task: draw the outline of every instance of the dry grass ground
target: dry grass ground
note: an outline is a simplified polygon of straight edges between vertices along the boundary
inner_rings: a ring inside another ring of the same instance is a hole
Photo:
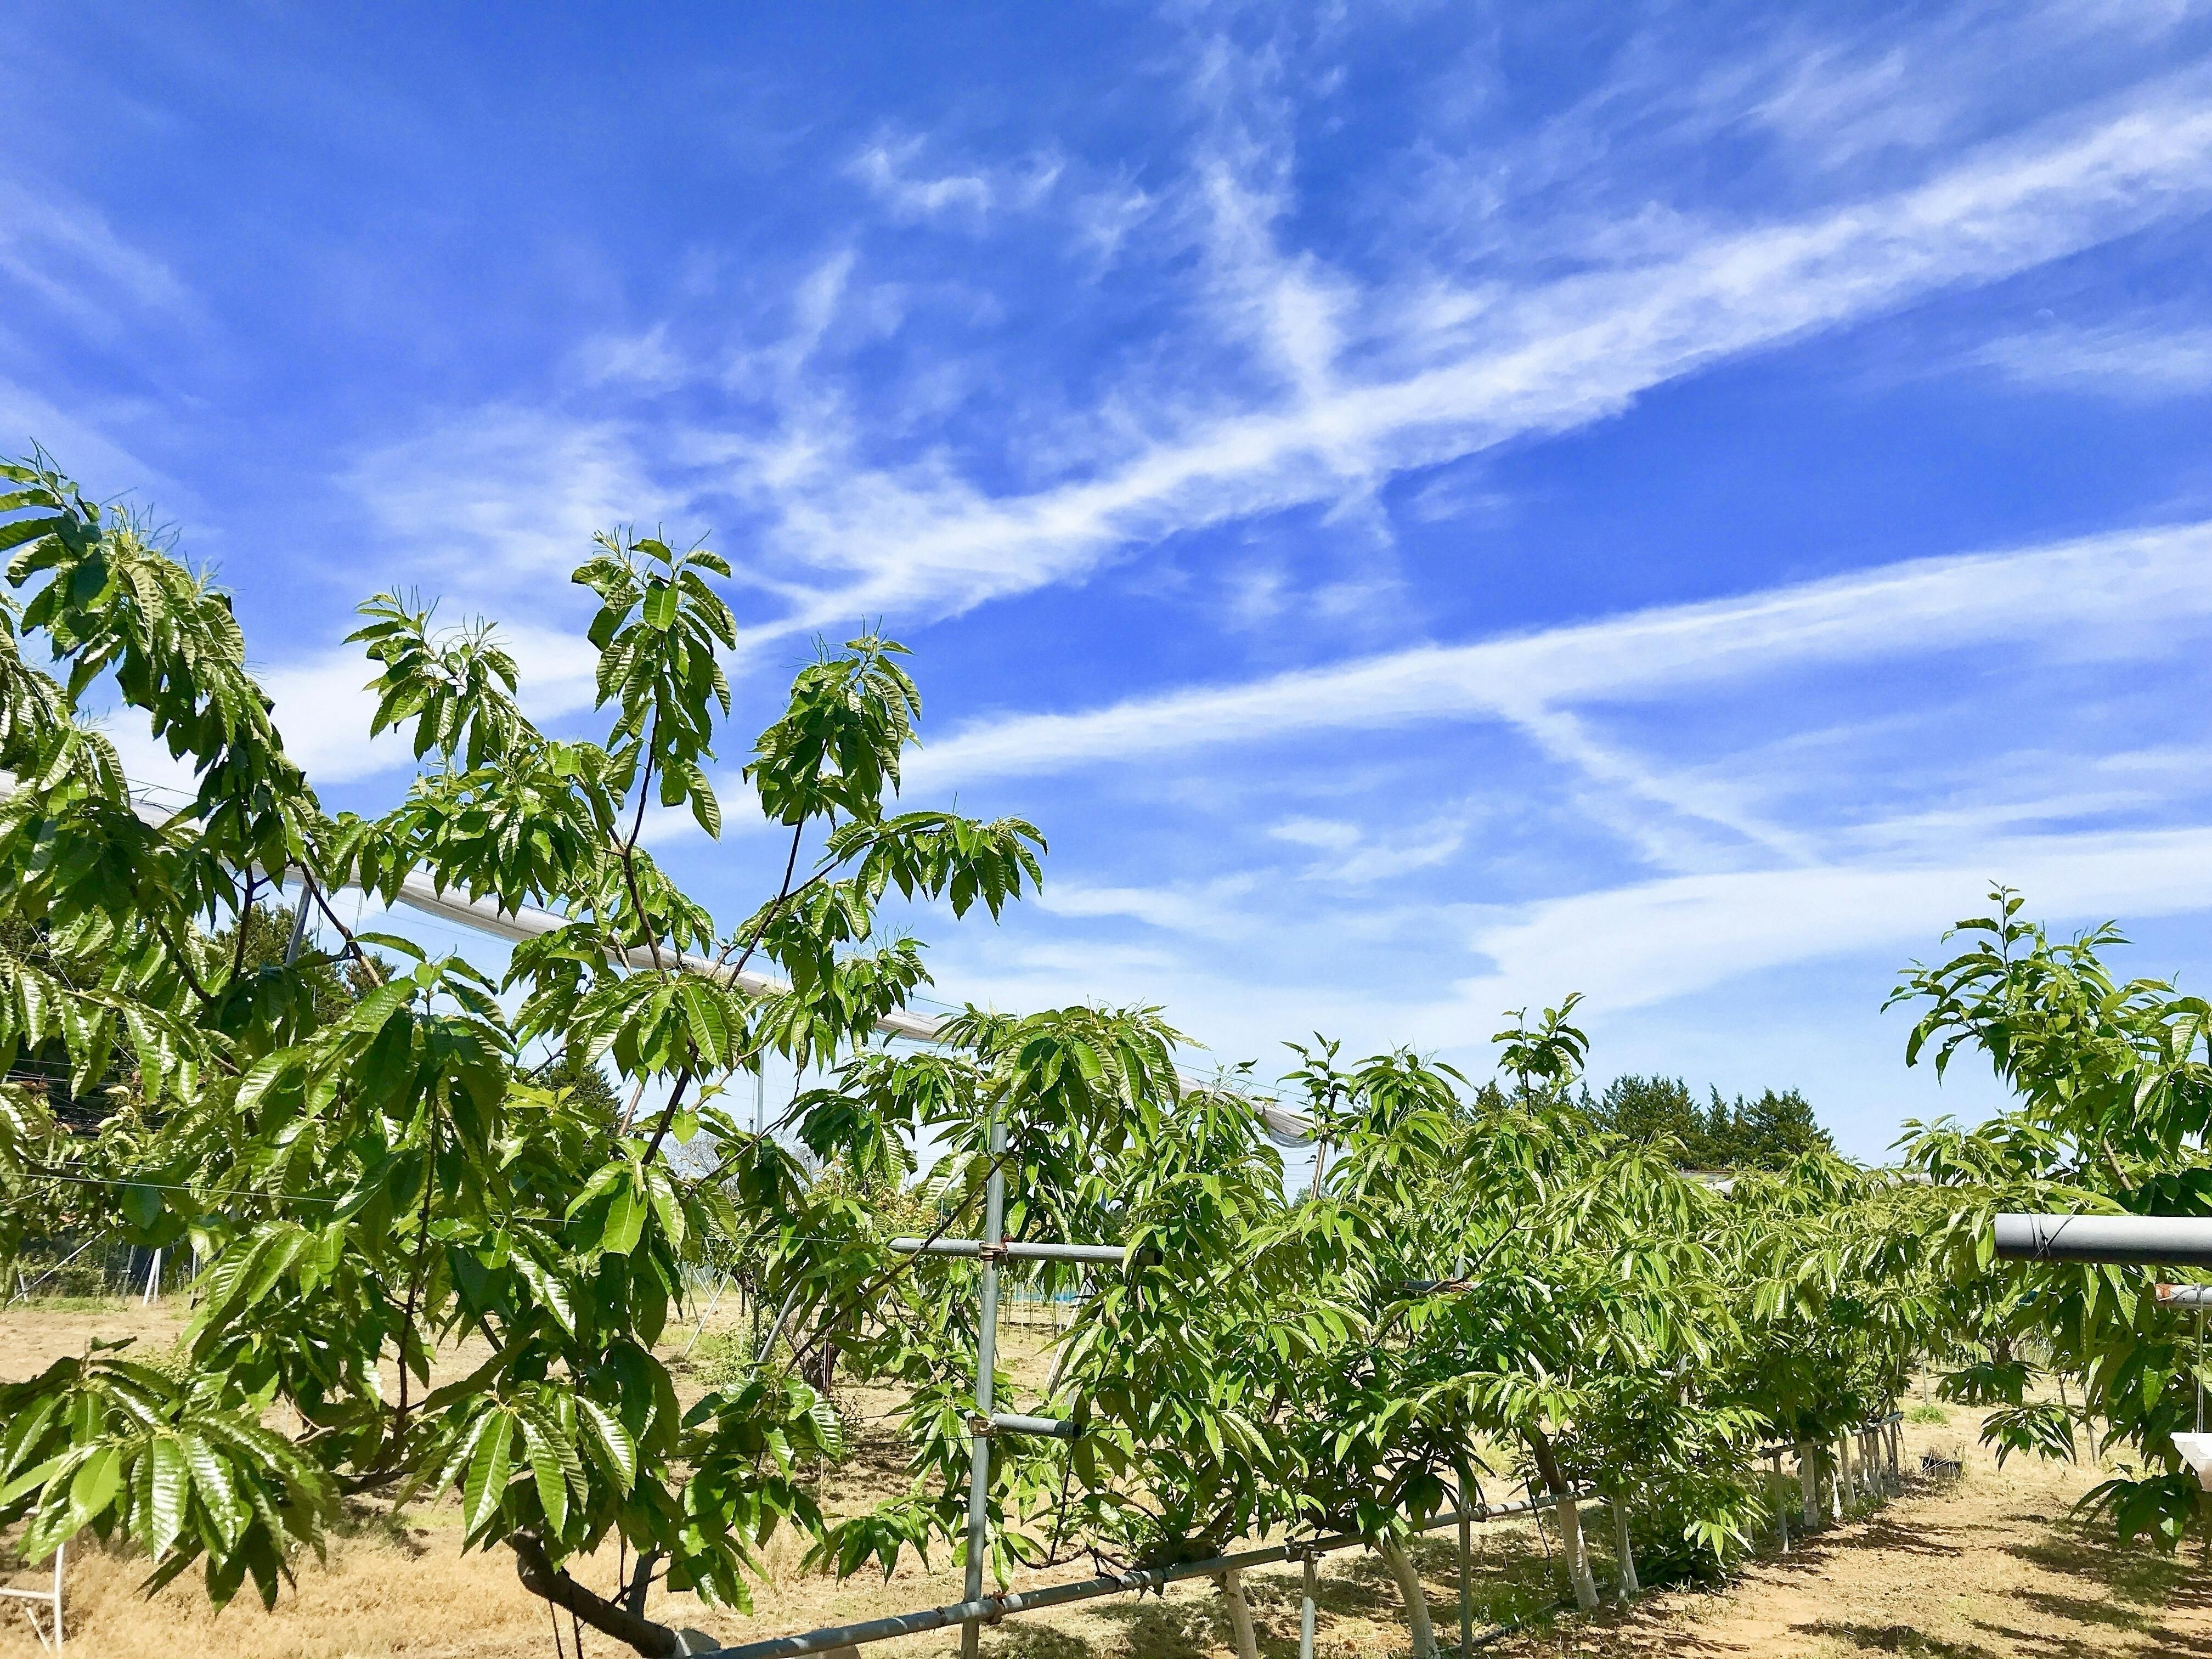
[[[2212,1655],[2212,1569],[2119,1550],[2063,1516],[2092,1478],[2085,1471],[2016,1462],[2002,1472],[1975,1447],[1972,1415],[1957,1412],[1949,1425],[1909,1429],[1907,1451],[1964,1449],[1965,1474],[1954,1485],[1923,1486],[1879,1511],[1755,1563],[1723,1590],[1674,1590],[1648,1598],[1628,1614],[1536,1624],[1486,1650],[1513,1656],[1819,1656],[1893,1652],[1943,1659],[2085,1659],[2087,1655]],[[461,1557],[452,1510],[435,1505],[400,1517],[363,1509],[333,1542],[327,1563],[301,1562],[298,1586],[270,1616],[248,1603],[211,1615],[191,1578],[149,1601],[137,1593],[145,1563],[86,1547],[70,1559],[67,1589],[70,1646],[109,1659],[172,1659],[178,1654],[236,1655],[241,1659],[542,1658],[553,1651],[547,1608],[520,1589],[502,1552]],[[986,1637],[986,1650],[1006,1659],[1206,1659],[1229,1652],[1226,1622],[1209,1587],[1181,1585],[1164,1598],[1119,1598],[1011,1621]],[[780,1540],[753,1618],[704,1611],[685,1596],[655,1603],[656,1615],[736,1641],[957,1600],[958,1573],[945,1564],[843,1584],[799,1570],[799,1548]],[[0,1314],[0,1376],[22,1377],[97,1335],[134,1334],[152,1348],[174,1339],[184,1311],[173,1302],[155,1308],[12,1308]],[[1395,1586],[1373,1558],[1343,1554],[1329,1559],[1321,1590],[1320,1650],[1330,1659],[1401,1654],[1408,1646]],[[1549,1598],[1549,1565],[1534,1529],[1522,1523],[1480,1529],[1475,1586],[1485,1614],[1500,1620]],[[826,1484],[832,1509],[855,1509],[901,1483],[895,1442],[864,1426],[857,1455]],[[1295,1653],[1297,1616],[1296,1572],[1286,1569],[1247,1576],[1263,1649],[1273,1659]],[[1453,1549],[1442,1535],[1419,1550],[1440,1638],[1456,1632]],[[956,1637],[940,1632],[872,1650],[888,1659],[957,1651]],[[0,1659],[39,1651],[20,1615],[0,1613]],[[888,1410],[891,1398],[864,1389],[846,1403],[861,1419]],[[611,1553],[580,1572],[604,1586],[617,1576]],[[614,1644],[586,1636],[593,1659],[619,1659]],[[450,1375],[474,1364],[465,1349],[442,1358]]]

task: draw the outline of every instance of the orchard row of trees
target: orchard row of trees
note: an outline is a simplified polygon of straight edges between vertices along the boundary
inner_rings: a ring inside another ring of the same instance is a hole
[[[990,1168],[1006,1175],[1011,1236],[1128,1241],[1130,1264],[1091,1281],[1038,1409],[1082,1425],[1073,1443],[1005,1441],[991,1491],[1000,1568],[1097,1553],[1157,1564],[1282,1525],[1352,1529],[1405,1572],[1406,1530],[1484,1482],[1528,1482],[1558,1497],[1573,1591],[1595,1600],[1574,1493],[1616,1493],[1648,1562],[1725,1561],[1765,1523],[1742,1454],[1763,1439],[1817,1442],[1885,1408],[1930,1349],[1966,1342],[1973,1362],[1947,1387],[2006,1401],[2002,1432],[2055,1448],[2021,1344],[2056,1304],[1990,1270],[1974,1228],[1992,1202],[2066,1189],[2106,1202],[2190,1203],[2203,1125],[2120,1066],[2122,1050],[2196,1064],[2172,999],[2090,997],[2083,960],[2007,931],[1993,970],[1970,958],[1912,979],[1929,1042],[1984,1047],[2030,1099],[2017,1124],[1922,1132],[1900,1172],[1856,1169],[1811,1137],[1720,1191],[1681,1172],[1719,1118],[1586,1096],[1573,1001],[1498,1035],[1497,1077],[1477,1081],[1405,1052],[1352,1060],[1326,1042],[1299,1048],[1293,1076],[1328,1153],[1312,1190],[1291,1200],[1243,1073],[1188,1088],[1158,1010],[968,1011],[929,1053],[872,1047],[873,1026],[927,981],[921,944],[877,921],[892,898],[997,915],[1039,882],[1043,839],[1031,824],[897,806],[900,767],[921,708],[896,643],[866,635],[809,663],[742,760],[744,781],[787,837],[778,878],[750,915],[720,924],[657,865],[640,833],[653,805],[721,827],[709,770],[732,704],[719,656],[736,638],[719,556],[621,532],[601,537],[574,578],[595,597],[601,738],[564,739],[534,726],[496,636],[386,593],[362,607],[376,723],[411,742],[419,775],[381,816],[327,813],[284,750],[225,596],[40,459],[7,469],[0,550],[13,549],[0,633],[0,1060],[58,1056],[78,1098],[122,1079],[94,1133],[58,1120],[36,1089],[0,1090],[0,1249],[92,1229],[198,1254],[199,1304],[180,1361],[106,1346],[0,1391],[0,1518],[33,1557],[84,1529],[143,1548],[157,1585],[198,1567],[218,1602],[251,1582],[265,1601],[349,1501],[457,1499],[465,1547],[506,1550],[527,1588],[648,1656],[680,1650],[651,1599],[671,1588],[744,1610],[767,1538],[788,1526],[844,1572],[958,1540],[975,1345],[963,1264],[893,1255],[872,1189],[898,1191],[901,1224],[973,1235]],[[2078,1336],[2052,1344],[2114,1432],[2160,1457],[2182,1361],[2121,1277],[2080,1291]],[[389,898],[411,872],[469,896],[557,911],[563,926],[516,947],[503,981],[392,936],[354,936],[330,900],[346,884]],[[906,1390],[912,1489],[862,1516],[825,1516],[811,1474],[845,1434],[820,1382],[830,1354]],[[778,1316],[757,1359],[696,1399],[680,1395],[660,1342],[705,1266],[746,1260]],[[198,781],[183,805],[149,816],[88,709],[106,700],[143,720]],[[770,1057],[823,1074],[760,1135],[723,1104]],[[567,1569],[616,1535],[636,1563],[628,1585],[602,1595]],[[2063,1056],[2076,1037],[2098,1054],[2094,1101],[2156,1127],[2108,1134]],[[302,893],[319,927],[302,945],[266,913],[280,884]],[[2114,1491],[2122,1517],[2176,1513],[2157,1474]],[[2059,994],[2062,962],[2070,1014],[2028,1042],[2016,1005]],[[489,1358],[433,1388],[434,1358],[473,1334]],[[738,994],[733,973],[768,965],[791,988],[764,1001]],[[927,1139],[945,1152],[917,1188],[913,1147]]]

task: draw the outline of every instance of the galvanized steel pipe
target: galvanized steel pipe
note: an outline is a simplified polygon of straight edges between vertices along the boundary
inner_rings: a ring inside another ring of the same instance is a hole
[[[2002,1260],[2118,1264],[2163,1264],[2212,1267],[2212,1218],[2001,1213],[1994,1218],[1996,1252]]]
[[[703,1652],[696,1659],[787,1659],[958,1626],[969,1627],[1017,1613],[1161,1588],[1173,1583],[1324,1554],[1364,1545],[1367,1540],[1355,1534],[1334,1534],[1306,1540],[1260,1547],[1165,1567],[1137,1570],[1029,1590],[1006,1592],[840,1627],[826,1628]],[[1548,1496],[1470,1511],[1469,1520],[1487,1522],[1552,1506],[1555,1500]],[[1436,1519],[1418,1530],[1431,1531],[1457,1525],[1462,1516],[1456,1513]]]
[[[1127,1260],[1129,1247],[1118,1245],[1014,1241],[1004,1241],[995,1252],[1005,1259],[1015,1261],[1059,1261],[1119,1264]],[[890,1241],[890,1248],[896,1253],[974,1258],[985,1254],[984,1242],[967,1239],[898,1237]]]

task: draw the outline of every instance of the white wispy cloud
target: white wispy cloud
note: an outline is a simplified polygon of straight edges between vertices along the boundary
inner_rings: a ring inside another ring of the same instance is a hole
[[[1241,872],[1211,882],[1170,886],[1109,885],[1049,882],[1032,902],[1047,914],[1072,918],[1129,918],[1162,930],[1200,936],[1217,942],[1248,935],[1257,920],[1255,913],[1237,902],[1249,896],[1259,884],[1256,874]]]
[[[879,140],[860,149],[847,170],[902,221],[957,220],[979,228],[994,210],[1032,208],[1050,192],[1064,169],[1058,156],[1041,154],[1013,167],[985,167],[933,174],[923,169],[927,141],[918,137]]]
[[[53,192],[34,191],[19,182],[0,179],[0,276],[78,330],[104,339],[118,332],[123,313],[150,312],[176,318],[197,316],[198,309],[188,290],[166,264],[147,254],[116,230],[102,213],[85,204]],[[9,310],[21,316],[21,301]]]
[[[2061,922],[2176,915],[2212,908],[2212,827],[1989,838],[1940,859],[1855,862],[1683,877],[1553,898],[1476,928],[1469,945],[1493,965],[1455,987],[1453,997],[1417,1017],[1429,1036],[1463,1028],[1465,1010],[1483,1013],[1580,989],[1595,1007],[1620,1010],[1663,1001],[1762,970],[1881,947],[1907,956],[1933,956],[1944,930],[1960,917],[1978,913],[1991,883],[2000,880],[2025,892],[2033,915]]]
[[[635,429],[608,419],[574,420],[512,404],[441,419],[419,436],[363,455],[346,480],[397,549],[392,572],[366,572],[368,580],[401,583],[434,573],[444,588],[511,595],[515,580],[567,572],[587,556],[594,531],[681,517],[684,499],[642,458]]]
[[[1022,715],[959,732],[922,751],[913,770],[928,781],[1052,771],[1221,744],[1264,743],[1304,731],[1380,729],[1441,719],[1498,719],[1559,737],[1554,711],[1583,699],[1652,696],[1674,689],[1722,684],[1791,665],[1875,659],[2002,639],[2064,637],[2070,651],[2094,651],[2106,633],[2115,651],[2212,615],[2212,522],[2109,534],[2033,549],[1921,560],[1709,603],[1650,608],[1592,622],[1455,646],[1425,645],[1345,664],[1142,697],[1081,714]],[[1707,801],[1691,810],[1725,815],[1729,809]],[[1761,829],[1748,819],[1740,827],[1757,840]]]
[[[1972,360],[1998,370],[2016,383],[2130,398],[2158,398],[2212,389],[2212,328],[2173,318],[2136,317],[2094,325],[2053,324],[1995,338],[1972,354]]]
[[[1403,1043],[1479,1063],[1503,1010],[1554,1006],[1570,991],[1583,993],[1583,1022],[1601,1039],[1636,1016],[1743,981],[1837,961],[1875,964],[1853,980],[1855,1005],[1830,1013],[1861,1030],[1906,962],[1940,957],[1943,933],[1959,919],[1984,910],[1988,888],[2000,880],[2024,892],[2031,914],[2061,931],[2118,916],[2144,921],[2212,909],[2212,827],[1977,836],[1805,866],[1698,874],[1590,889],[1517,905],[1428,904],[1419,913],[1422,948],[1395,975],[1378,959],[1347,967],[1338,942],[1361,912],[1285,912],[1284,896],[1259,885],[1217,920],[1192,904],[1188,887],[1103,889],[1063,915],[1139,920],[1153,930],[1142,945],[1095,936],[1037,944],[946,940],[940,994],[1015,1007],[1091,999],[1166,1003],[1178,1027],[1214,1055],[1281,1063],[1281,1039],[1319,1029],[1364,1052]],[[1894,1078],[1903,1024],[1876,1039],[1878,1068]],[[1601,1062],[1618,1071],[1649,1065],[1649,1056],[1613,1048]]]
[[[1992,281],[2086,247],[2212,198],[2212,110],[2192,85],[2176,85],[2089,119],[1984,147],[1917,185],[1790,221],[1716,234],[1656,264],[1595,271],[1506,293],[1448,287],[1340,292],[1336,283],[1286,256],[1261,317],[1297,386],[1282,399],[1222,406],[1190,388],[1133,417],[1126,407],[1099,433],[1108,447],[1059,481],[1024,493],[993,490],[939,453],[896,467],[861,465],[848,447],[817,449],[811,465],[750,481],[778,545],[799,563],[835,577],[762,637],[865,612],[938,617],[1089,573],[1103,561],[1181,531],[1342,495],[1362,480],[1437,465],[1527,434],[1559,431],[1615,413],[1650,388],[1723,358],[1881,313],[1949,287]],[[1358,340],[1336,340],[1334,319],[1350,311],[1366,319]],[[1141,433],[1134,448],[1109,441]]]

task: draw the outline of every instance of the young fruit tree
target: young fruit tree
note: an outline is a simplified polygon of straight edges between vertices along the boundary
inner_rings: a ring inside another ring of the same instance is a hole
[[[2124,1448],[2123,1472],[2099,1485],[2088,1501],[2110,1513],[2122,1538],[2146,1535],[2170,1550],[2193,1528],[2212,1534],[2203,1494],[2173,1440],[2197,1423],[2198,1390],[2212,1376],[2180,1315],[2157,1299],[2155,1269],[2112,1265],[1994,1264],[1990,1215],[1998,1210],[2176,1216],[2212,1216],[2212,1006],[2154,979],[2117,980],[2104,958],[2126,940],[2110,923],[2062,941],[2023,918],[2021,896],[1998,888],[1988,914],[1960,922],[1970,946],[1936,967],[1913,965],[1892,998],[1922,1010],[1907,1048],[1908,1064],[1931,1053],[1939,1075],[1960,1052],[1978,1050],[2014,1097],[2004,1110],[1970,1130],[1947,1121],[1913,1127],[1905,1158],[1946,1208],[1930,1231],[1957,1273],[1948,1335],[1959,1359],[1942,1384],[1946,1397],[1989,1407],[1984,1437],[2000,1449],[2070,1459],[2085,1429],[2097,1455]]]
[[[0,1088],[0,1248],[90,1231],[194,1252],[202,1266],[183,1364],[107,1343],[0,1391],[0,1517],[33,1558],[84,1530],[143,1548],[156,1586],[198,1566],[218,1604],[251,1579],[264,1603],[348,1499],[455,1494],[466,1547],[507,1551],[527,1589],[645,1656],[682,1651],[679,1633],[649,1616],[656,1585],[743,1609],[760,1546],[779,1525],[827,1532],[802,1466],[836,1448],[836,1415],[796,1368],[758,1368],[684,1407],[655,1344],[684,1303],[690,1268],[774,1242],[775,1271],[812,1291],[815,1332],[866,1290],[884,1255],[782,1151],[722,1109],[727,1087],[775,1053],[801,1065],[837,1065],[927,979],[919,945],[877,927],[887,895],[997,914],[1040,879],[1035,829],[895,805],[921,703],[896,642],[866,634],[807,663],[744,760],[742,780],[783,842],[759,908],[720,924],[653,858],[645,835],[656,807],[721,831],[714,766],[733,702],[721,659],[737,639],[720,556],[622,532],[602,535],[574,577],[593,598],[599,737],[551,736],[525,714],[515,665],[487,623],[440,630],[428,607],[386,593],[362,607],[378,730],[409,739],[418,773],[380,817],[327,813],[285,748],[228,598],[128,514],[94,502],[41,455],[4,469],[0,549],[10,549],[0,641],[0,1059],[59,1045],[76,1094],[108,1088],[97,1133],[73,1134],[27,1086]],[[515,947],[503,980],[392,935],[350,933],[332,898],[347,884],[388,902],[411,877],[467,897],[556,912],[559,926]],[[94,716],[141,721],[193,779],[181,803],[149,810]],[[296,891],[318,927],[279,957],[246,945],[280,889]],[[636,1565],[616,1594],[591,1589],[567,1568],[614,1537]],[[817,1151],[880,1157],[866,1124],[811,1121]],[[481,1343],[465,1376],[433,1375],[463,1338]],[[786,988],[760,997],[737,977],[765,964]],[[552,1079],[611,1071],[617,1096]],[[328,994],[342,967],[358,997]]]

